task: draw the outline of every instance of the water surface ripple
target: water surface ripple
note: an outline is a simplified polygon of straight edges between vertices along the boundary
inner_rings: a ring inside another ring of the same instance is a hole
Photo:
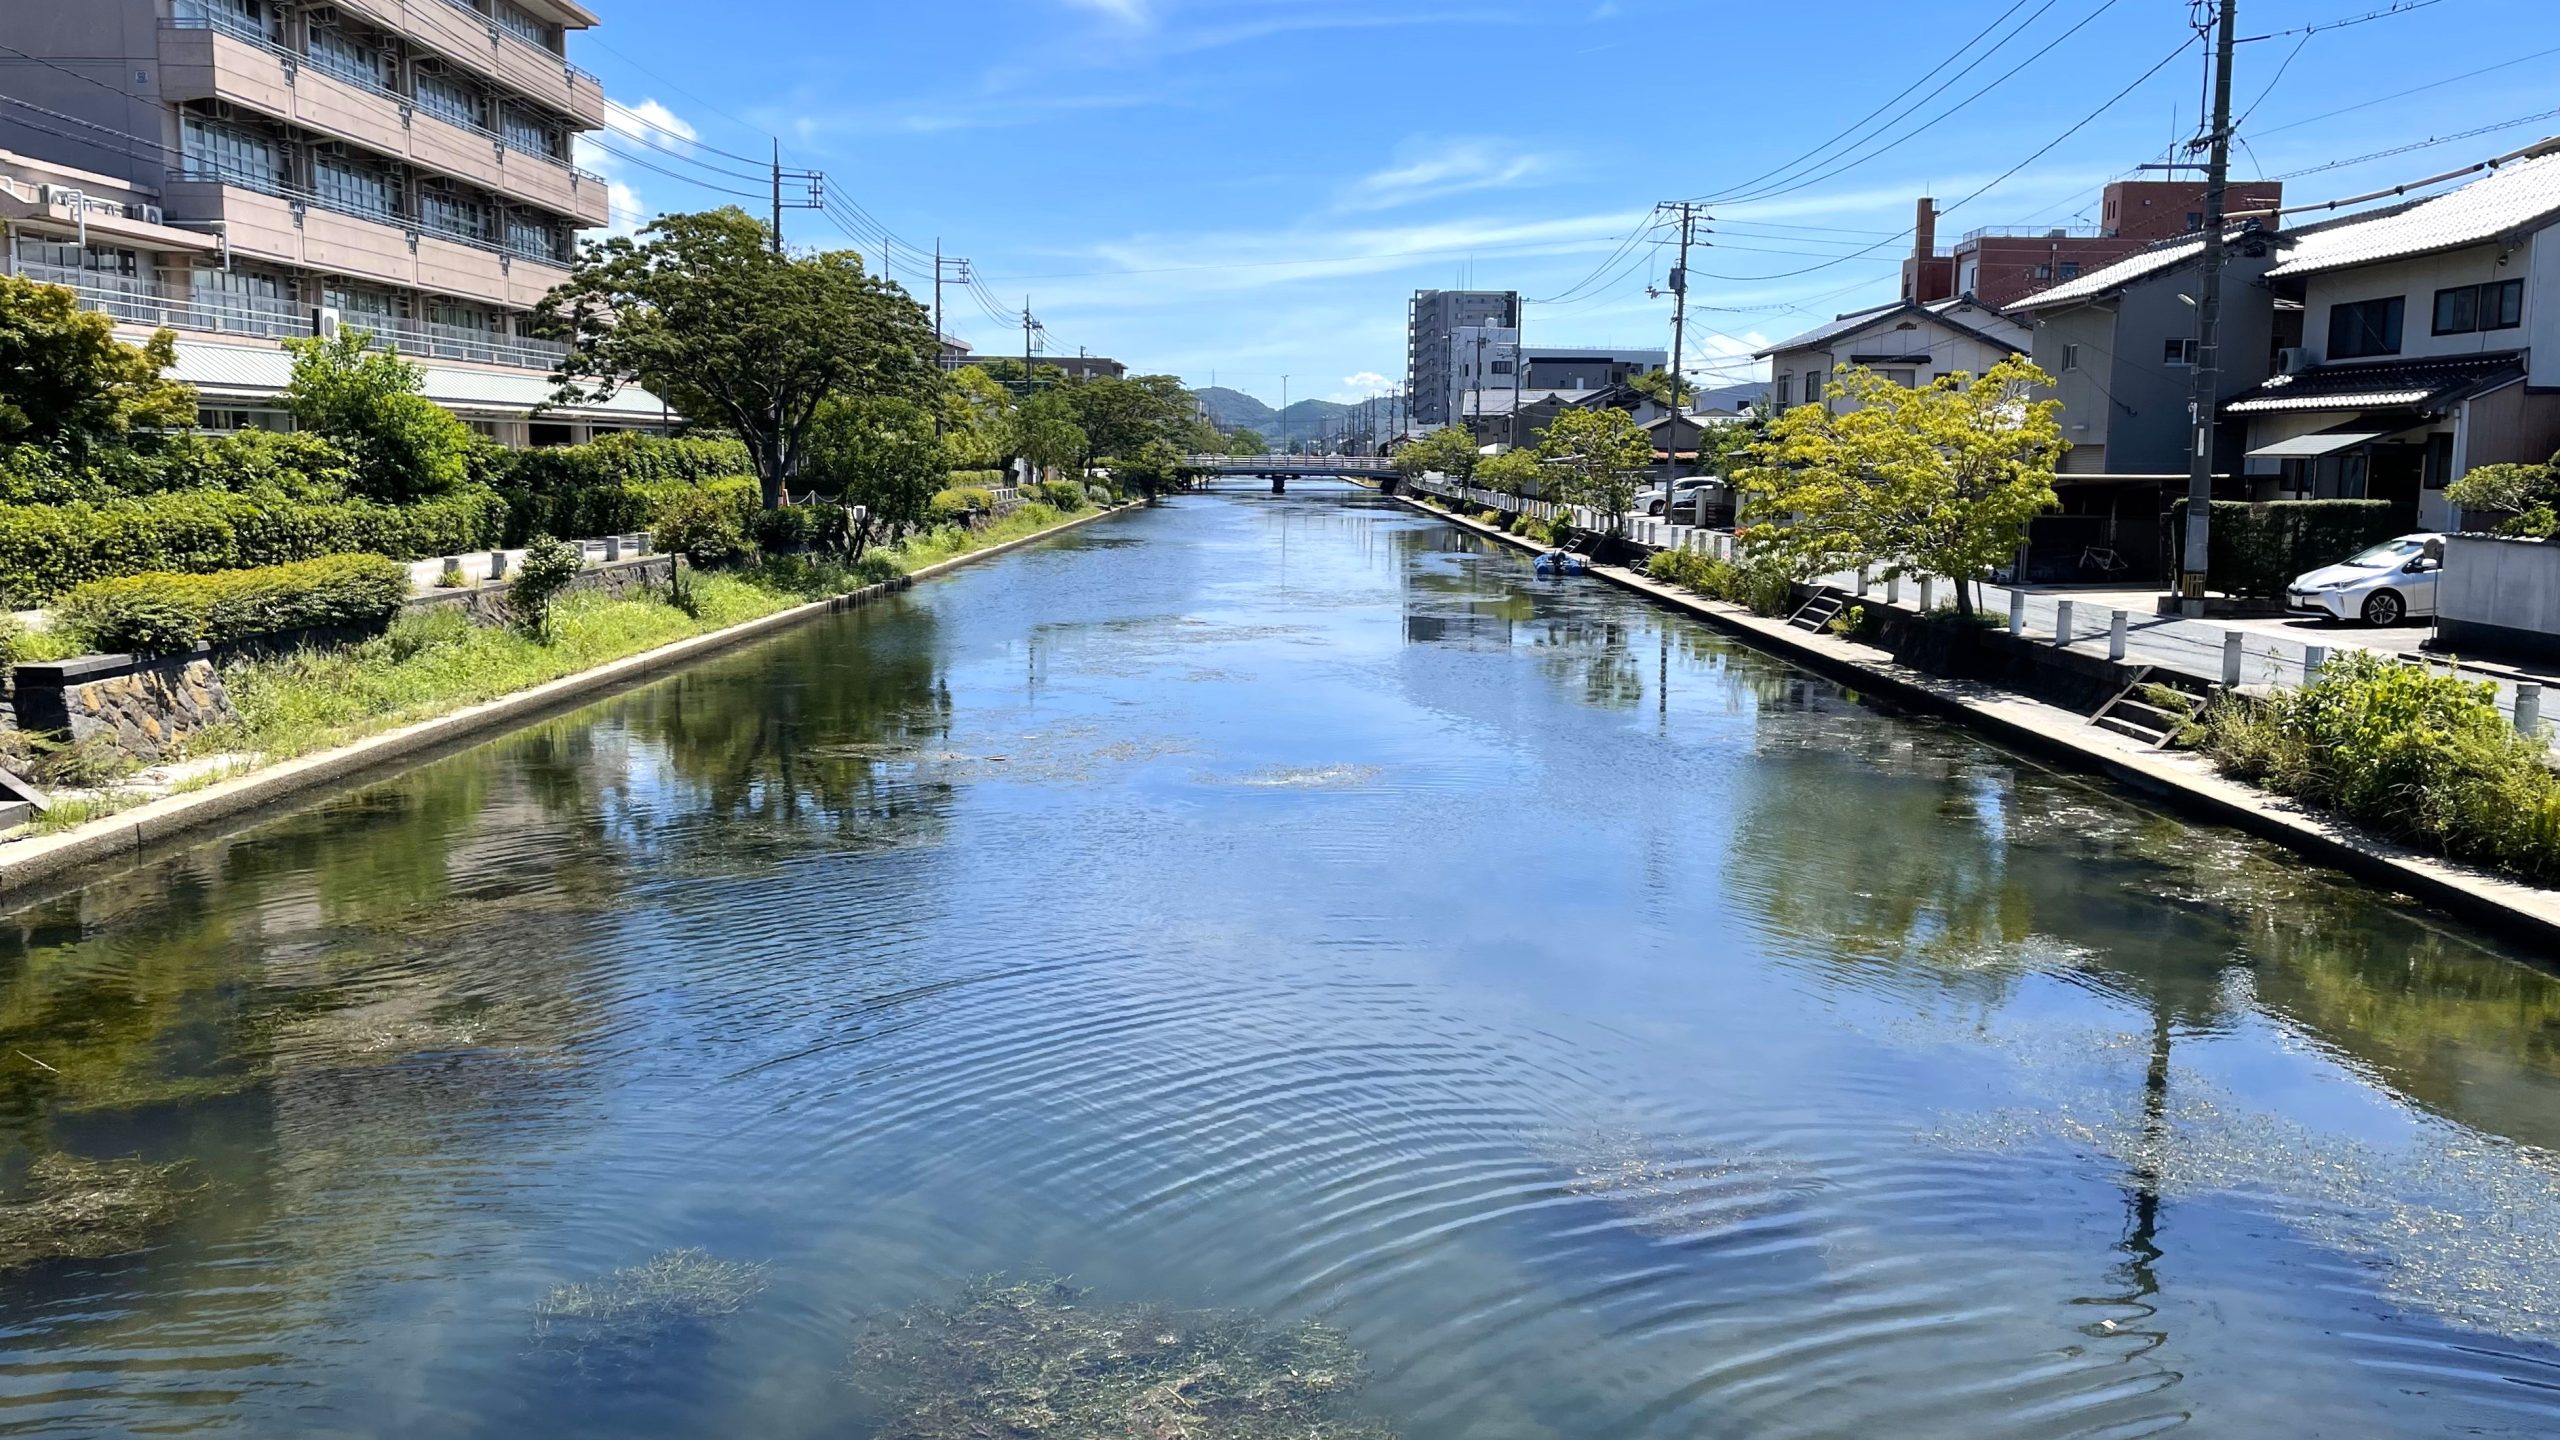
[[[184,1164],[174,1220],[131,1242],[23,1264],[0,1277],[0,1431],[17,1434],[848,1435],[867,1423],[844,1375],[855,1326],[995,1273],[1072,1275],[1101,1301],[1244,1309],[1341,1327],[1373,1371],[1357,1405],[1407,1438],[2560,1434],[2560,984],[2525,958],[2239,837],[2194,826],[1856,697],[1598,585],[1537,582],[1517,556],[1371,499],[1305,486],[1291,498],[1197,495],[1099,525],[12,914],[0,929],[0,1189],[29,1197],[44,1157]],[[567,1353],[534,1326],[544,1296],[685,1249],[764,1268],[731,1315],[649,1331],[625,1354]]]

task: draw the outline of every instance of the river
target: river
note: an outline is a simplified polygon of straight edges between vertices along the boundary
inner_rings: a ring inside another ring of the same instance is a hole
[[[2190,824],[1927,720],[1893,714],[1597,582],[1539,582],[1517,555],[1380,501],[1302,484],[1292,496],[1194,495],[1121,516],[14,912],[0,929],[0,1105],[14,1187],[47,1155],[171,1164],[175,1199],[143,1249],[28,1262],[0,1282],[0,1433],[861,1436],[880,1418],[847,1360],[855,1330],[989,1274],[1071,1276],[1093,1304],[1228,1308],[1338,1329],[1367,1359],[1353,1411],[1409,1439],[2560,1434],[2560,984],[2522,955],[2236,834]],[[714,1309],[558,1344],[560,1291],[690,1248],[741,1268]]]

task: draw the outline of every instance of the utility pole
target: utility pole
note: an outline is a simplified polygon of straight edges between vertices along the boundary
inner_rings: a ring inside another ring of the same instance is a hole
[[[2185,538],[2179,604],[2181,615],[2192,619],[2204,615],[2209,550],[2218,372],[2218,336],[2226,245],[2224,235],[2229,164],[2236,0],[2218,0],[2214,95],[2211,128],[2203,142],[2209,146],[2198,318],[2197,353],[2191,376],[2190,426],[2192,436]]]
[[[778,136],[774,141],[771,177],[771,202],[772,246],[774,253],[779,254],[783,251],[782,192],[782,171],[780,163]]]
[[[1033,373],[1032,366],[1034,318],[1030,306],[1030,297],[1026,294],[1023,312],[1024,347],[1023,365],[1024,375],[1024,394],[1027,401],[1032,392]]]
[[[1670,290],[1675,302],[1674,329],[1669,378],[1670,421],[1665,429],[1664,518],[1669,521],[1671,488],[1678,477],[1677,448],[1684,412],[1681,396],[1685,333],[1685,310],[1688,265],[1698,207],[1694,201],[1666,202],[1663,208],[1677,210],[1680,228],[1678,262],[1669,275]]]

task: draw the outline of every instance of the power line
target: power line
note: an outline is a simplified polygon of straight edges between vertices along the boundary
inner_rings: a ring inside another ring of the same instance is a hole
[[[2560,45],[2402,90],[2271,127],[2257,133],[2261,138],[2347,113],[2392,101],[2518,65],[2560,54]]]
[[[635,155],[629,154],[598,141],[593,143],[606,154],[620,162],[632,165],[670,179],[715,193],[750,200],[762,200],[768,197],[755,192],[742,190],[717,184],[664,167]]]
[[[2340,29],[2395,16],[2443,3],[2443,0],[2396,0],[2385,8],[2334,20],[2256,36],[2243,37],[2233,43],[2242,44],[2295,35],[2309,35],[2320,31]]]
[[[2285,173],[2274,178],[2282,181],[2349,167],[2379,159],[2413,152],[2553,118],[2560,118],[2560,109],[2552,109],[2481,126],[2459,132]]]

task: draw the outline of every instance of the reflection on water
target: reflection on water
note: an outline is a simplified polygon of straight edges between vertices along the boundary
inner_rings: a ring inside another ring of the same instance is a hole
[[[0,1428],[13,1433],[978,1434],[1038,1364],[971,1370],[968,1336],[1035,1334],[1104,1347],[1045,1434],[1137,1413],[1198,1435],[1388,1431],[1409,1437],[2554,1433],[2560,1417],[2560,982],[2512,954],[2237,836],[2197,828],[1852,696],[1595,584],[1537,581],[1514,554],[1378,503],[1307,488],[1288,498],[1195,497],[1112,521],[0,918]],[[1232,1381],[1275,1356],[1358,1389],[1239,1391]]]

